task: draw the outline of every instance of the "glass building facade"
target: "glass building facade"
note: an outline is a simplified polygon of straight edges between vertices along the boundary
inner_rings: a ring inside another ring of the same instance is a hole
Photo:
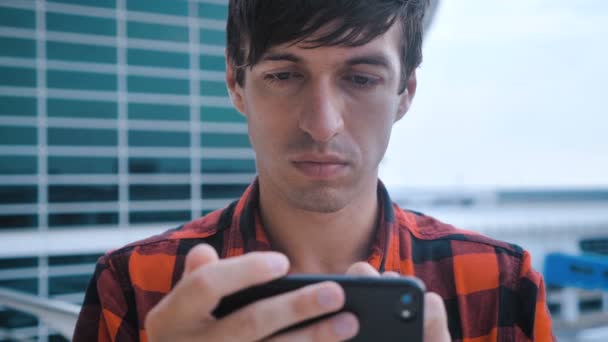
[[[43,296],[80,303],[95,261],[105,248],[92,248],[58,236],[77,236],[90,242],[141,227],[161,232],[227,204],[241,193],[255,175],[254,155],[249,143],[245,121],[231,106],[224,82],[224,53],[227,1],[99,0],[1,0],[0,5],[0,247],[13,252],[0,252],[0,287],[14,288]],[[20,337],[62,340],[31,317],[0,307],[0,341]],[[35,243],[9,247],[7,237],[19,234],[26,241],[52,236],[66,246],[41,251]]]

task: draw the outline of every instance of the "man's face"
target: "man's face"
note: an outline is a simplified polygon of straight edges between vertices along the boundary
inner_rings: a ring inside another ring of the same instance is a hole
[[[236,107],[247,119],[250,139],[256,154],[260,185],[273,192],[290,205],[303,210],[318,212],[334,212],[340,210],[365,191],[375,191],[379,164],[386,150],[393,124],[407,111],[416,87],[415,74],[408,81],[406,91],[398,95],[401,67],[399,47],[401,37],[398,25],[394,25],[390,30],[363,46],[353,47],[336,46],[309,48],[302,44],[273,46],[256,65],[245,70],[245,80],[242,87],[235,82],[235,70],[228,66],[227,79],[232,99]]]

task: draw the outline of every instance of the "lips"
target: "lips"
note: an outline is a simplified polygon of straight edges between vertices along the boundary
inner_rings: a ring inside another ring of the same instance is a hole
[[[335,155],[311,154],[302,154],[294,157],[290,160],[298,171],[307,177],[317,179],[329,179],[338,177],[345,172],[349,164],[347,160]]]

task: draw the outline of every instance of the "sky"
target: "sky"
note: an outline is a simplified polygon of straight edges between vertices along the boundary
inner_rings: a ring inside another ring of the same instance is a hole
[[[608,188],[608,19],[608,0],[442,0],[424,46],[424,61],[418,72],[418,90],[410,111],[394,128],[390,144],[380,169],[380,176],[387,185],[418,188],[591,188]]]

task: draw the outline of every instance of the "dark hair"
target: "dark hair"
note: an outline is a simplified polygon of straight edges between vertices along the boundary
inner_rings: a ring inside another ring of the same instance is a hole
[[[421,63],[422,55],[423,20],[429,0],[230,0],[227,27],[227,53],[230,64],[237,68],[236,81],[242,86],[244,78],[243,68],[255,65],[270,47],[290,42],[304,42],[311,48],[323,46],[356,46],[363,45],[384,33],[396,22],[400,23],[402,32],[401,45],[401,81],[399,93],[404,91],[408,77]],[[311,36],[328,23],[332,23],[331,32],[320,36]]]

